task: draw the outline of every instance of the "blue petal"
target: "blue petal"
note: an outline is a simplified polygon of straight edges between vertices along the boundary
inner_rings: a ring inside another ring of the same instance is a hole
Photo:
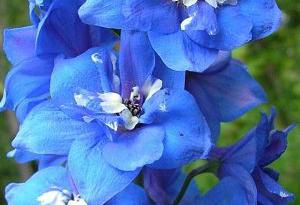
[[[87,0],[83,6],[79,10],[79,14],[83,22],[93,25],[101,26],[102,27],[119,29],[130,30],[147,31],[152,30],[162,32],[174,32],[179,28],[179,24],[180,12],[177,6],[174,2],[162,0],[132,0],[128,1],[116,0],[112,1],[98,0],[99,1],[91,0]]]
[[[122,96],[129,97],[133,86],[137,86],[142,87],[149,76],[151,75],[155,65],[155,54],[151,46],[146,33],[142,32],[128,31],[122,31],[121,36],[120,55],[119,53],[120,59],[120,64],[119,68],[121,84],[122,88]]]
[[[15,109],[20,103],[28,98],[39,97],[48,93],[49,93],[49,87],[50,79],[53,67],[53,56],[45,56],[40,58],[36,57],[30,58],[23,61],[19,64],[14,67],[8,74],[5,80],[5,87],[4,96],[1,102],[1,107],[8,109]]]
[[[182,173],[179,169],[159,170],[147,168],[144,171],[144,185],[145,189],[148,193],[153,201],[157,204],[172,204],[179,192],[181,188],[186,177],[186,175]],[[196,185],[196,184],[193,180],[189,186],[180,204],[187,205],[200,204],[200,192]]]
[[[292,202],[296,199],[295,198],[294,194],[290,193],[287,191],[279,184],[273,179],[261,170],[259,168],[255,173],[255,181],[257,185],[258,190],[260,194],[270,201],[272,201],[272,204],[287,204]]]
[[[281,23],[281,20],[282,14],[277,5],[275,0],[249,0],[245,1],[241,1],[237,4],[243,14],[244,15],[251,19],[253,26],[252,33],[253,39],[260,39],[265,37],[269,35],[278,29]],[[267,13],[269,15],[264,15]]]
[[[132,131],[125,132],[120,134],[116,140],[112,142],[108,142],[103,149],[103,155],[106,161],[107,161],[113,166],[121,170],[128,171],[133,171],[145,165],[150,164],[159,159],[163,152],[163,141],[165,134],[165,132],[163,128],[159,126],[153,126],[148,125],[136,129]]]
[[[155,68],[153,74],[155,77],[161,80],[162,80],[163,86],[163,88],[176,89],[174,90],[180,89],[180,90],[184,89],[185,83],[185,72],[183,71],[175,71],[167,67],[166,66],[161,60],[158,56],[156,56],[155,61]]]
[[[186,70],[199,72],[203,71],[209,67],[213,63],[217,56],[217,50],[204,47],[198,44],[193,41],[182,31],[178,31],[178,32],[170,34],[163,34],[152,32],[148,32],[149,39],[153,48],[161,58],[164,63],[170,68],[177,71],[184,71]]]
[[[8,29],[4,30],[4,37],[3,48],[8,59],[14,65],[24,60],[32,57],[35,56],[35,46],[36,28],[33,26],[27,26],[29,27],[25,27],[13,29]]]
[[[201,45],[205,46],[209,48],[224,50],[230,50],[234,48],[238,47],[246,43],[251,40],[252,35],[251,34],[252,24],[250,20],[242,14],[238,8],[234,6],[224,6],[217,10],[218,28],[218,32],[215,34],[209,34],[205,31],[191,31],[187,30],[186,32],[190,38]]]
[[[112,198],[108,203],[105,204],[109,205],[151,205],[151,204],[144,190],[139,186],[132,183],[125,189]]]
[[[88,25],[83,24],[79,18],[77,12],[82,1],[76,0],[66,0],[64,1],[54,1],[51,5],[47,12],[39,24],[38,28],[37,39],[37,47],[36,49],[38,54],[49,53],[62,53],[71,56],[78,55],[86,50],[90,47],[89,40],[89,29]]]
[[[289,130],[285,130],[281,131],[276,130],[272,132],[270,137],[269,139],[269,143],[266,147],[264,151],[263,155],[259,162],[260,165],[262,166],[266,166],[270,164],[281,156],[285,151],[287,147],[287,138]]]
[[[156,108],[157,110],[154,116],[155,118],[154,122],[164,127],[166,132],[166,136],[164,142],[164,152],[161,158],[153,164],[154,167],[165,168],[175,168],[196,159],[205,158],[212,146],[210,136],[210,132],[206,122],[195,101],[191,94],[185,91],[176,90],[169,90],[165,89],[158,92],[143,104],[145,108],[153,109]]]
[[[67,173],[65,168],[59,167],[49,167],[51,168],[44,169],[34,174],[27,182],[18,184],[9,184],[6,188],[5,193],[5,197],[8,203],[8,204],[19,205],[38,205],[37,198],[44,193],[51,190],[51,188],[56,187],[61,189],[65,189],[70,191],[71,189],[68,183]]]
[[[256,166],[258,161],[261,157],[263,153],[265,145],[269,135],[268,122],[267,116],[266,115],[262,115],[262,117],[260,121],[257,126],[249,131],[244,138],[243,138],[238,142],[234,145],[230,147],[223,159],[225,162],[233,164],[237,164],[245,168],[248,172],[252,172],[255,167]]]
[[[12,144],[15,148],[34,153],[39,154],[67,155],[71,145],[75,138],[80,138],[91,137],[99,135],[101,132],[101,128],[98,124],[94,123],[86,123],[82,121],[73,120],[63,113],[60,109],[50,102],[44,102],[37,106],[30,112],[28,116],[25,120]]]
[[[37,97],[29,98],[28,98],[24,100],[17,106],[15,111],[17,119],[18,119],[19,123],[21,123],[21,125],[31,110],[37,105],[49,99],[50,94],[48,92],[45,94]]]
[[[102,155],[103,143],[105,143],[105,136],[100,136],[98,137],[91,137],[74,142],[70,151],[68,163],[71,175],[78,190],[81,195],[86,201],[89,205],[98,205],[103,204],[109,200],[114,196],[127,187],[135,178],[139,173],[140,169],[130,172],[121,171],[115,168],[110,165],[104,160]]]
[[[254,78],[249,74],[244,65],[237,61],[233,60],[218,72],[203,74],[190,74],[188,80],[188,89],[195,97],[201,108],[202,107],[208,107],[208,104],[213,105],[213,110],[210,110],[210,113],[207,113],[208,117],[212,113],[217,111],[219,115],[219,120],[223,122],[231,121],[239,117],[249,110],[266,101],[266,97],[262,88]],[[199,90],[203,90],[203,94],[197,92]],[[202,96],[207,94],[207,97]]]
[[[85,89],[92,92],[102,92],[101,74],[101,70],[106,70],[110,68],[109,63],[106,59],[106,53],[102,50],[98,48],[94,48],[87,51],[81,55],[75,58],[71,59],[57,59],[54,70],[51,78],[50,91],[51,96],[55,101],[63,103],[75,103],[74,94],[81,89]],[[104,56],[103,60],[104,64],[99,63],[95,63],[92,59],[92,55],[96,53],[100,54],[98,55]]]
[[[205,2],[203,1],[204,2],[199,2],[196,4],[187,8],[188,14],[193,17],[190,23],[186,26],[185,30],[200,30],[205,31],[209,34],[216,34],[216,33],[218,29],[217,21],[217,17],[215,13],[214,8]]]
[[[38,160],[39,166],[39,170],[42,169],[52,166],[57,166],[61,165],[66,161],[66,157],[65,156],[49,155],[42,155],[31,153],[23,150],[17,149],[15,149],[11,151],[7,154],[8,159],[9,158],[13,158],[19,163],[26,163],[34,160]]]
[[[220,176],[218,176],[222,178],[225,177],[232,177],[239,182],[242,187],[240,188],[243,189],[245,191],[245,195],[244,198],[246,198],[247,203],[244,204],[256,204],[257,200],[257,191],[255,183],[252,177],[248,171],[240,165],[236,164],[225,163],[220,169]]]
[[[211,205],[230,205],[247,204],[246,197],[245,193],[242,187],[238,181],[231,177],[227,177],[223,179],[219,182],[219,183],[206,193],[203,197],[200,204]]]

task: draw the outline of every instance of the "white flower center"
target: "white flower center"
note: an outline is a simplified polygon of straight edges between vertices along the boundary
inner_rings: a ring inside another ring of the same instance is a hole
[[[72,197],[74,195],[67,190],[61,190],[58,188],[52,188],[52,190],[44,193],[37,198],[37,202],[38,201],[40,205],[87,205],[87,203],[82,199],[78,196]]]
[[[171,0],[174,2],[181,2],[187,7],[191,6],[197,3],[198,0]]]
[[[146,81],[146,82],[142,90],[138,87],[133,87],[129,99],[123,99],[119,94],[115,93],[109,93],[99,94],[100,99],[103,101],[100,104],[103,110],[108,113],[113,114],[119,114],[122,118],[124,122],[124,126],[127,130],[131,130],[135,128],[135,127],[139,122],[139,117],[142,112],[142,99],[141,94],[147,98],[143,101],[147,101],[149,99],[157,92],[162,88],[162,81],[158,79],[153,82],[152,84],[150,80]],[[116,124],[110,125],[108,126],[115,129],[117,128]]]

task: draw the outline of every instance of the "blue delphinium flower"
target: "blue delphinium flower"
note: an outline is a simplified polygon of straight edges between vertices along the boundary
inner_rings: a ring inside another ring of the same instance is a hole
[[[114,194],[124,189],[139,173],[144,165],[160,168],[171,168],[178,167],[198,158],[206,158],[212,145],[208,126],[196,103],[191,94],[184,90],[184,73],[176,73],[169,75],[166,68],[161,68],[162,64],[156,64],[150,51],[147,58],[141,58],[138,54],[149,45],[142,45],[139,40],[142,36],[137,31],[136,35],[129,35],[125,32],[122,36],[119,62],[114,52],[94,48],[75,58],[69,59],[57,59],[50,85],[51,100],[36,106],[28,115],[13,142],[13,146],[17,149],[39,154],[68,156],[68,166],[80,193],[98,192],[97,201],[105,202]],[[153,71],[155,67],[159,71]]]
[[[286,204],[294,200],[294,195],[288,192],[282,187],[277,182],[279,174],[267,166],[270,164],[281,156],[281,155],[285,150],[287,146],[287,137],[288,133],[293,127],[293,125],[282,131],[274,130],[274,124],[275,112],[273,109],[269,119],[264,113],[261,120],[256,127],[255,127],[242,139],[236,144],[226,148],[217,148],[212,151],[211,159],[216,159],[222,161],[218,172],[219,178],[230,176],[238,180],[247,194],[247,203],[250,204],[270,204]]]
[[[230,50],[240,46],[252,40],[260,39],[274,32],[280,26],[281,13],[276,4],[275,0],[129,0],[125,1],[119,0],[87,0],[79,10],[79,14],[84,23],[111,28],[127,30],[135,30],[147,32],[150,41],[152,46],[167,66],[175,70],[203,71],[214,62],[220,50]]]
[[[0,105],[0,109],[9,109],[15,111],[21,123],[29,111],[37,104],[49,98],[49,86],[51,74],[53,70],[55,57],[60,54],[68,58],[74,57],[82,53],[93,46],[108,45],[115,41],[115,37],[109,30],[86,25],[81,22],[78,16],[77,11],[81,3],[77,0],[66,0],[60,1],[56,0],[51,3],[45,13],[41,18],[40,22],[36,25],[14,29],[8,29],[4,31],[4,43],[3,47],[8,59],[14,67],[8,74],[5,81],[5,89],[3,98]]]
[[[78,9],[82,2],[77,0],[49,1],[39,1],[29,1],[31,7],[33,8],[37,5],[39,9],[38,16],[35,15],[37,20],[34,25],[15,29],[6,29],[4,32],[4,42],[3,47],[8,59],[14,67],[8,74],[5,80],[5,88],[3,97],[0,106],[0,110],[8,109],[15,111],[19,121],[21,124],[32,108],[50,98],[50,80],[54,65],[55,58],[59,55],[63,55],[66,58],[72,58],[82,53],[91,47],[95,46],[109,46],[116,41],[115,35],[107,29],[86,25],[81,22],[77,13]],[[22,150],[14,150],[7,155],[13,157],[19,162],[24,163],[33,160],[38,160],[40,168],[50,165],[59,163],[65,159],[65,156],[47,155],[40,155]]]
[[[212,139],[216,142],[219,135],[221,122],[228,122],[236,119],[251,109],[265,102],[266,102],[266,96],[263,89],[259,84],[249,73],[246,66],[239,61],[231,58],[230,52],[220,52],[218,57],[214,64],[208,68],[205,72],[200,73],[188,72],[186,78],[186,88],[195,98],[209,125],[212,135]]]
[[[81,205],[101,205],[104,203],[90,201],[90,200],[96,192],[91,192],[86,195],[82,195],[72,181],[72,176],[70,176],[66,168],[56,166],[50,167],[37,172],[29,179],[24,183],[15,183],[9,184],[6,188],[6,193],[5,195],[8,205]],[[131,184],[121,192],[116,194],[112,199],[105,203],[107,205],[150,205],[149,199],[142,188],[135,184]]]

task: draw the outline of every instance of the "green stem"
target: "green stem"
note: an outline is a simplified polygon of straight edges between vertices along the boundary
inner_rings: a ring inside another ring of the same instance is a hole
[[[181,189],[174,202],[173,205],[179,205],[180,202],[184,196],[186,191],[188,188],[190,183],[193,179],[195,177],[201,174],[209,171],[217,166],[216,162],[211,161],[209,162],[208,162],[202,166],[195,169],[190,172],[186,178],[181,188]]]

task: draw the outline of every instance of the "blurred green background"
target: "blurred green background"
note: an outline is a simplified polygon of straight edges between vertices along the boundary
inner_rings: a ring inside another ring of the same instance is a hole
[[[239,49],[234,52],[234,56],[240,59],[248,65],[250,71],[263,86],[269,97],[269,104],[260,107],[248,113],[240,119],[232,123],[224,124],[222,127],[220,145],[227,145],[234,142],[241,137],[252,127],[258,122],[261,110],[268,111],[272,104],[276,106],[278,113],[277,124],[279,128],[283,128],[287,126],[291,123],[298,123],[300,118],[300,69],[297,67],[300,66],[300,1],[290,0],[277,0],[284,13],[284,23],[280,30],[272,36]],[[6,154],[10,149],[10,142],[15,133],[17,126],[12,113],[7,112],[0,115],[0,204],[6,204],[3,195],[5,185],[10,182],[18,182],[28,177],[32,169],[30,165],[19,165],[10,159],[6,159]],[[298,127],[289,135],[289,147],[285,154],[272,166],[281,172],[280,182],[290,191],[294,192],[296,196],[300,196],[300,159],[299,155],[300,143],[300,127]],[[2,42],[2,32],[4,28],[11,27],[19,27],[29,24],[27,12],[27,0],[0,0],[0,42]],[[0,92],[3,92],[3,80],[9,68],[9,66],[1,49],[0,54]],[[206,190],[217,180],[210,176],[206,175],[197,178],[198,184],[202,190]],[[294,203],[300,205],[300,198]]]

